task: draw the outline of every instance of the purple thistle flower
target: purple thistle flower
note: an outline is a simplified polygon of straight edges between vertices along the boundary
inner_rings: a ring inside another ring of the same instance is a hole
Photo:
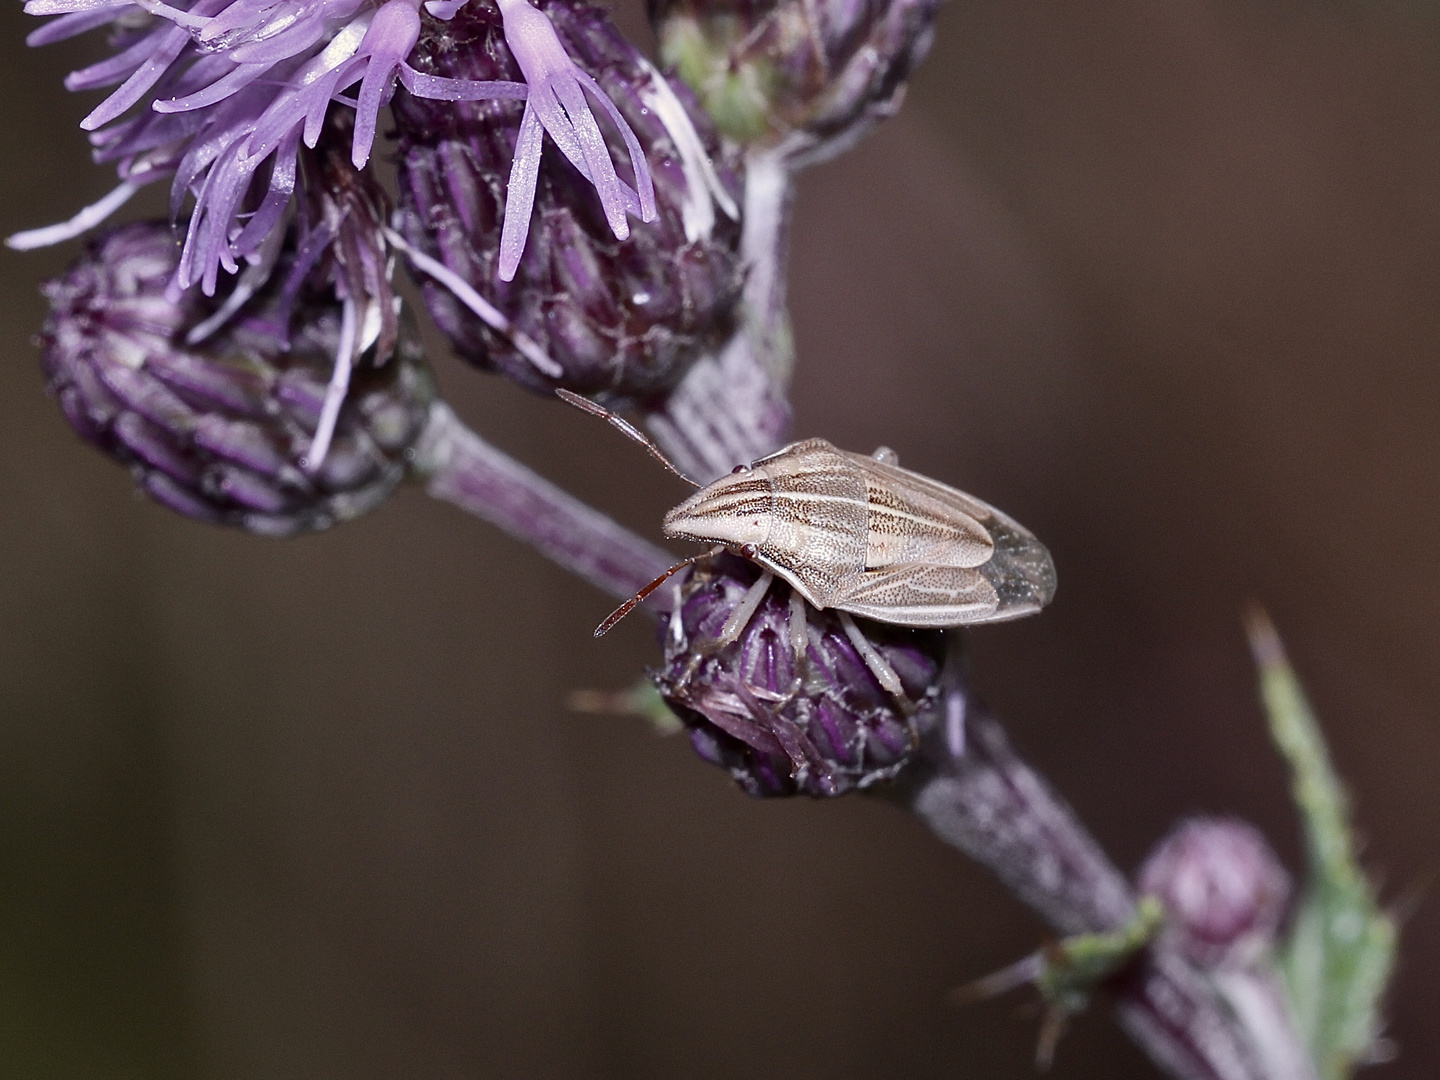
[[[512,280],[527,238],[539,168],[542,126],[578,172],[596,187],[607,221],[618,240],[629,238],[627,211],[648,222],[656,219],[655,193],[642,149],[627,121],[593,77],[573,63],[549,18],[525,0],[498,0],[506,39],[531,91],[525,102],[509,184],[498,271],[501,280]],[[586,92],[603,108],[623,138],[637,182],[633,189],[617,177],[605,140],[586,101]]]
[[[915,631],[857,619],[852,624],[863,636],[858,642],[835,610],[818,611],[789,594],[787,585],[772,584],[736,641],[718,651],[712,644],[761,574],[751,561],[725,554],[700,562],[681,587],[680,601],[661,626],[665,665],[651,675],[665,700],[690,730],[692,745],[702,758],[727,769],[745,791],[754,796],[808,795],[827,798],[893,778],[913,757],[923,736],[941,730],[956,753],[964,751],[963,695],[942,695],[942,677],[951,640],[943,631]],[[907,701],[885,690],[863,654],[870,648],[897,674]]]
[[[33,46],[61,40],[100,26],[113,25],[116,55],[71,74],[65,85],[74,91],[119,85],[84,121],[98,161],[115,161],[122,182],[110,195],[62,225],[18,234],[8,242],[21,249],[67,240],[103,220],[145,183],[171,175],[171,211],[178,218],[188,198],[194,203],[171,296],[197,282],[208,296],[214,294],[220,269],[236,274],[242,261],[258,262],[265,243],[281,225],[295,192],[299,146],[315,147],[333,100],[355,108],[352,162],[363,168],[372,151],[379,114],[399,83],[418,96],[453,101],[492,98],[524,99],[531,92],[523,82],[478,82],[423,76],[407,63],[421,34],[420,0],[198,0],[185,9],[147,0],[29,0],[27,13],[60,16],[29,37]],[[628,233],[622,205],[648,220],[654,213],[651,183],[632,133],[620,122],[636,172],[636,191],[619,181],[608,158],[596,158],[595,123],[577,86],[597,91],[575,75],[543,16],[523,0],[507,0],[506,30],[515,25],[512,45],[525,77],[534,78],[538,112],[555,139],[581,156],[583,174],[594,181],[617,235]],[[517,146],[517,171],[522,177],[539,159],[538,138]],[[510,227],[513,262],[523,249],[525,224]],[[431,6],[450,15],[457,6],[443,2]],[[614,118],[613,104],[596,97]],[[358,83],[356,98],[343,94]]]
[[[130,468],[140,489],[158,502],[188,517],[274,537],[325,528],[379,506],[405,475],[407,453],[425,429],[434,388],[414,334],[397,323],[393,354],[385,364],[374,363],[379,337],[358,366],[352,390],[332,421],[333,433],[323,465],[306,465],[328,406],[327,380],[348,319],[329,288],[314,288],[314,276],[289,296],[278,284],[295,263],[287,255],[270,285],[196,345],[186,339],[218,310],[216,302],[191,289],[173,303],[166,294],[177,261],[172,232],[164,222],[136,222],[103,234],[68,272],[43,288],[52,308],[41,337],[43,363],[65,416],[83,438]],[[294,334],[282,331],[294,313]]]
[[[725,338],[743,285],[738,253],[740,180],[713,127],[684,85],[671,85],[618,30],[604,9],[588,3],[539,1],[568,53],[601,86],[647,149],[656,213],[655,224],[620,243],[581,170],[552,149],[528,181],[534,201],[529,253],[507,283],[507,239],[518,212],[510,147],[523,136],[531,103],[483,102],[448,109],[401,92],[393,105],[399,144],[399,196],[409,259],[428,279],[423,290],[432,315],[463,358],[547,394],[556,385],[623,404],[652,400],[672,388],[699,352]],[[473,3],[437,33],[424,35],[412,63],[423,72],[469,80],[508,79],[519,73],[498,11]],[[618,124],[607,132],[610,150],[618,154],[624,146]]]

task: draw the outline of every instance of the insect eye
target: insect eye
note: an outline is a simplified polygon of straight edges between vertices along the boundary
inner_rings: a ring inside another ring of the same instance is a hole
[[[749,559],[754,559],[758,554],[758,547],[753,543],[746,543],[740,547],[740,553],[745,557]]]
[[[732,475],[744,473],[749,471],[749,466],[744,464],[735,466],[732,470]]]

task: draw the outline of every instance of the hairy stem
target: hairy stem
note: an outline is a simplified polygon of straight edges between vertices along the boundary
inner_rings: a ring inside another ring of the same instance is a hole
[[[1013,751],[998,721],[960,685],[951,688],[946,730],[928,735],[918,759],[883,796],[915,812],[940,838],[990,868],[1005,885],[1063,935],[1122,928],[1135,914],[1135,895],[1125,876],[1114,866],[1063,799]],[[1210,977],[1161,943],[1149,948],[1142,959],[1112,985],[1121,1024],[1154,1061],[1179,1080],[1312,1080],[1303,1051],[1289,1056],[1296,1068],[1277,1072],[1275,1065],[1287,1055],[1264,1052],[1257,1044],[1251,1020],[1264,1020],[1266,1039],[1299,1045],[1291,1028],[1272,1011],[1262,1018],[1243,1017]]]
[[[916,761],[882,795],[909,807],[942,839],[988,867],[1013,892],[1062,934],[1116,930],[1135,914],[1132,887],[1049,784],[1015,754],[998,722],[962,688],[955,686],[951,693],[947,738],[927,738]]]
[[[791,411],[784,393],[793,364],[793,347],[786,304],[785,275],[794,184],[791,172],[779,154],[755,151],[747,156],[741,258],[746,276],[738,329],[714,352],[699,359],[662,408],[645,419],[652,434],[683,472],[705,482],[775,451],[790,439]]]
[[[500,527],[568,570],[615,597],[628,598],[665,570],[673,561],[668,554],[562,490],[486,442],[464,425],[447,405],[437,401],[416,450],[411,469],[426,485],[428,492]],[[670,590],[661,590],[653,599],[662,609]]]

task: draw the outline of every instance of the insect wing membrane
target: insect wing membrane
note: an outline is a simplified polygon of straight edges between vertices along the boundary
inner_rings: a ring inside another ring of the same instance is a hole
[[[904,625],[960,625],[1011,619],[1037,611],[1052,600],[1056,586],[1055,566],[1047,550],[1034,535],[1010,517],[981,500],[919,474],[862,455],[852,455],[874,486],[879,482],[908,503],[931,512],[950,513],[955,523],[983,529],[991,552],[986,559],[969,562],[983,551],[968,536],[942,560],[931,556],[890,563],[895,578],[866,576],[864,610],[850,608],[854,613],[898,623],[903,621],[875,606],[882,593],[886,604],[894,603],[908,611],[926,595],[934,595],[937,608],[959,615],[953,622],[941,622],[938,609],[933,622],[918,614]],[[957,570],[971,566],[991,587],[997,599],[992,610],[985,611],[969,577],[939,575],[940,563]],[[892,590],[891,581],[904,579],[910,573],[925,585],[908,598]],[[944,592],[954,589],[959,600],[953,603],[943,599]]]
[[[984,520],[998,515],[993,509],[957,490],[900,467],[857,454],[847,453],[866,479],[868,507],[868,545],[865,565],[867,570],[902,563],[975,568],[991,559],[995,547]]]
[[[945,627],[977,623],[1024,614],[1018,611],[999,614],[1000,598],[995,588],[979,570],[963,567],[902,564],[895,567],[865,572],[863,581],[838,607],[851,613],[897,625],[915,627]]]

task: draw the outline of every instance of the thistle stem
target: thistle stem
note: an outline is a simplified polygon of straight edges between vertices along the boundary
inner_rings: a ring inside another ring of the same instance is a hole
[[[1016,755],[998,721],[961,687],[954,687],[947,732],[929,734],[916,761],[883,796],[912,810],[943,840],[988,867],[1013,892],[1063,935],[1113,930],[1123,927],[1134,915],[1136,898],[1131,886],[1063,800],[1042,777]],[[1271,1009],[1264,1018],[1242,1015],[1204,972],[1164,945],[1163,938],[1147,950],[1144,959],[1111,983],[1121,1024],[1153,1060],[1178,1080],[1313,1080],[1306,1056],[1284,1016]],[[1253,1027],[1261,1019],[1272,1050],[1260,1046]],[[1273,1053],[1276,1041],[1293,1045],[1296,1054]],[[1294,1061],[1294,1069],[1276,1071],[1281,1060]],[[963,723],[964,738],[955,734]]]
[[[412,469],[431,495],[451,503],[495,525],[598,588],[618,598],[628,598],[667,569],[673,560],[668,554],[562,490],[478,437],[441,401],[433,405],[427,427],[416,448]],[[662,611],[671,591],[662,588],[651,602]]]
[[[792,415],[785,393],[793,363],[793,344],[786,305],[786,270],[794,186],[793,176],[782,156],[772,151],[751,151],[746,160],[741,262],[746,276],[739,325],[730,338],[710,354],[699,359],[660,410],[647,417],[646,424],[658,442],[684,472],[705,482],[775,451],[788,442]]]
[[[965,737],[957,755],[952,748],[958,740],[926,740],[916,761],[882,794],[911,808],[940,838],[990,868],[1013,893],[1039,913],[1052,928],[1066,935],[1119,929],[1133,917],[1135,897],[1130,885],[1052,787],[1014,753],[999,723],[962,688],[949,691],[963,700]]]

